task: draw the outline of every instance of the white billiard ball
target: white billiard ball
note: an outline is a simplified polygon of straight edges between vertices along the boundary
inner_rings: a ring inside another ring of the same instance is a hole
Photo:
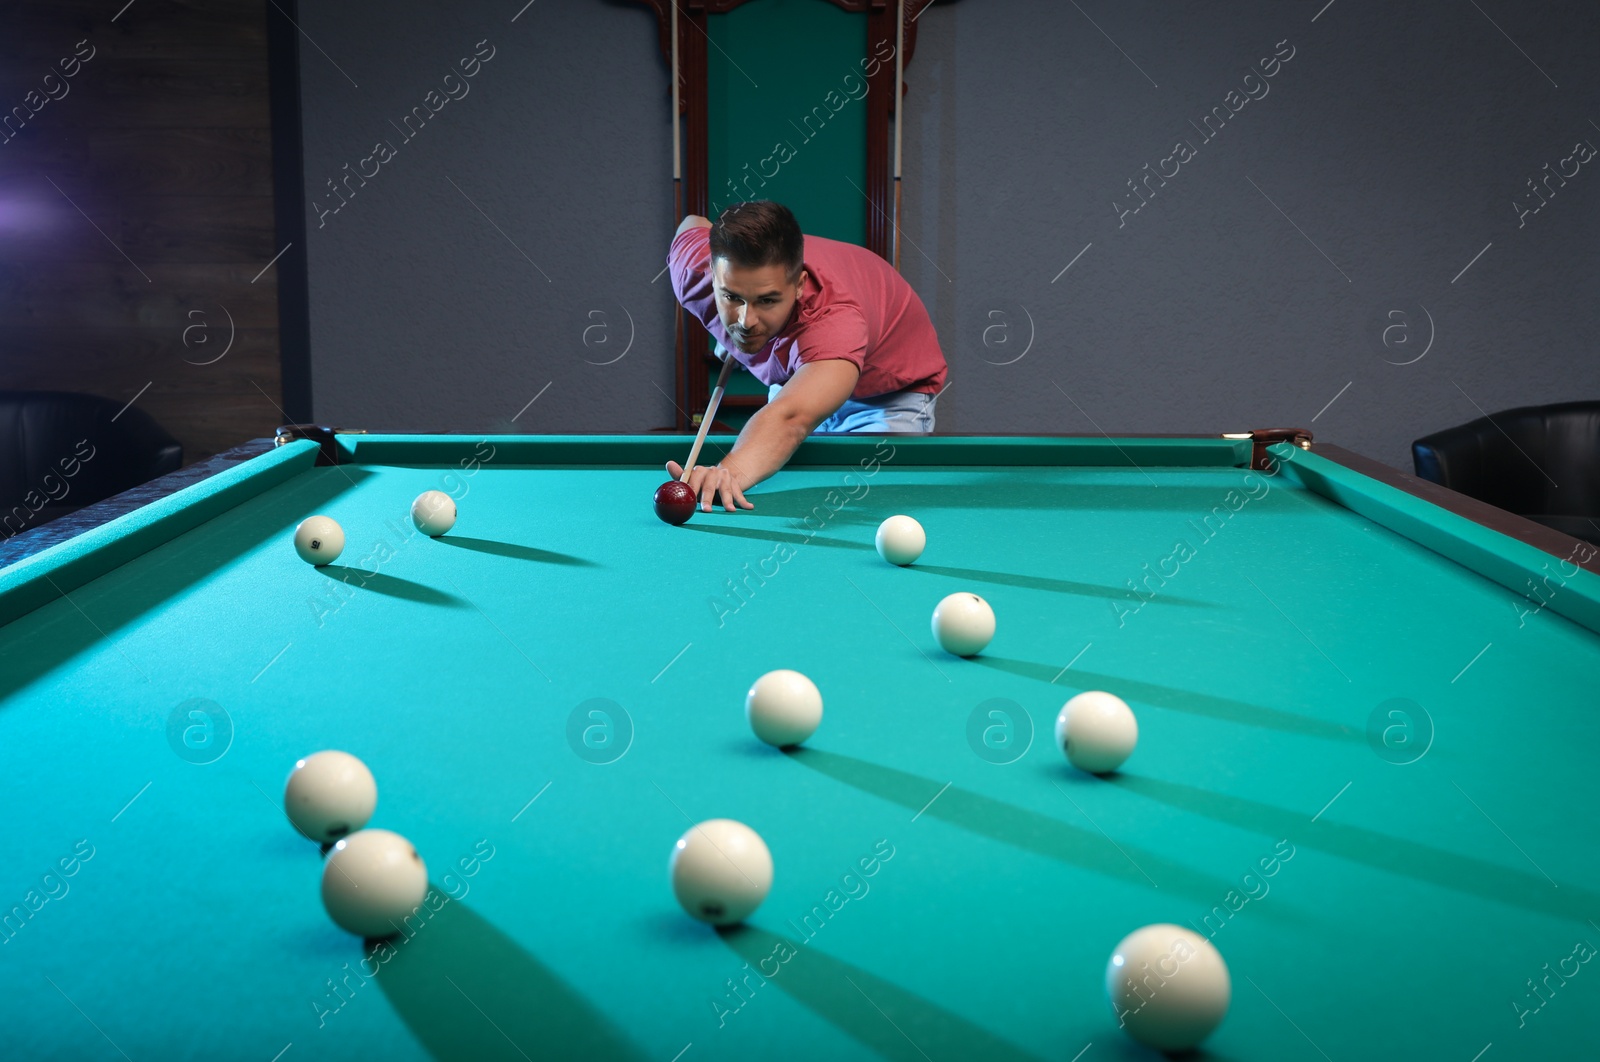
[[[932,618],[932,632],[943,649],[956,656],[972,656],[982,651],[992,639],[996,628],[995,616],[987,602],[976,594],[961,592],[944,597],[935,608]]]
[[[408,839],[385,829],[363,829],[338,841],[328,856],[323,872],[321,888],[323,903],[331,919],[342,929],[367,939],[383,938],[401,931],[405,920],[419,908],[429,888],[426,864]]]
[[[1112,772],[1122,765],[1135,749],[1138,738],[1137,721],[1130,707],[1119,697],[1103,691],[1085,691],[1068,700],[1059,712],[1055,727],[1056,743],[1073,766],[1088,773],[1101,774]]]
[[[1106,988],[1113,1012],[1122,1028],[1136,1041],[1162,1051],[1180,1051],[1196,1047],[1222,1022],[1231,1000],[1231,982],[1225,961],[1210,941],[1188,929],[1170,924],[1156,924],[1137,929],[1116,946],[1106,969]]]
[[[748,691],[745,703],[747,720],[756,736],[765,743],[779,748],[801,744],[816,731],[822,719],[823,703],[820,692],[811,680],[797,671],[782,669],[763,674]]]
[[[438,490],[429,490],[418,496],[411,505],[411,516],[418,530],[431,537],[437,537],[446,533],[454,526],[457,518],[456,502],[447,494]]]
[[[373,775],[360,759],[343,751],[327,750],[318,752],[297,761],[285,785],[284,804],[288,817],[297,830],[310,839],[323,843],[331,843],[364,827],[371,817],[377,800],[377,788]]]
[[[317,566],[329,564],[339,556],[345,546],[345,535],[340,525],[329,517],[317,515],[306,518],[297,526],[294,536],[295,549],[302,560]]]
[[[875,544],[878,552],[885,561],[898,566],[908,565],[918,559],[926,545],[926,534],[919,522],[907,515],[896,515],[888,518],[881,523],[876,533]]]
[[[671,884],[678,902],[692,917],[718,926],[736,924],[750,915],[768,895],[773,877],[773,862],[766,844],[752,828],[731,819],[717,819],[699,823],[684,834],[676,843],[670,859]]]

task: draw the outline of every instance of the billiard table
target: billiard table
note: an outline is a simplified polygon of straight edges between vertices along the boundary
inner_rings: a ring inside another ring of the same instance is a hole
[[[1172,922],[1210,938],[1232,970],[1232,1009],[1201,1055],[1229,1060],[1600,1057],[1600,883],[1593,809],[1600,804],[1600,577],[1592,549],[1295,433],[1202,437],[814,438],[737,513],[699,512],[681,528],[658,522],[648,500],[685,437],[405,436],[298,431],[209,473],[0,569],[0,784],[9,824],[0,889],[0,980],[6,1057],[81,1059],[769,1058],[1048,1059],[1155,1058],[1119,1031],[1103,987],[1111,949],[1137,926]],[[360,756],[380,786],[373,822],[415,842],[434,888],[396,940],[365,944],[334,927],[320,904],[321,853],[286,822],[281,787],[297,758],[328,747]],[[772,893],[742,928],[714,931],[677,908],[666,873],[673,842],[694,823],[724,816],[763,835],[777,867]],[[1053,743],[1056,713],[1081,690],[1113,691],[1138,714],[1140,745],[1119,772],[1099,778],[1073,770]],[[825,720],[804,748],[778,751],[751,737],[742,701],[754,678],[779,667],[807,673],[824,694]],[[941,652],[928,626],[934,604],[958,589],[983,595],[999,619],[989,648],[965,660]],[[892,513],[913,514],[928,531],[926,553],[904,569],[879,560],[873,530]],[[341,522],[348,544],[336,563],[315,569],[295,556],[293,527],[316,512]],[[414,531],[408,504],[429,488],[457,498],[460,522],[438,540]]]

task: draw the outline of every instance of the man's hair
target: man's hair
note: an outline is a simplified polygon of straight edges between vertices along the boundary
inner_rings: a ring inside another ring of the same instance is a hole
[[[725,257],[734,265],[748,269],[777,265],[785,266],[787,279],[792,282],[798,278],[803,265],[803,236],[794,215],[782,204],[766,200],[758,200],[731,205],[723,211],[711,227],[709,237],[711,258]]]

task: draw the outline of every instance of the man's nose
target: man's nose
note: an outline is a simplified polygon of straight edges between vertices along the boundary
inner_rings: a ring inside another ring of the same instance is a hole
[[[741,328],[745,327],[746,318],[749,308],[749,303],[742,303],[739,310],[738,323]]]

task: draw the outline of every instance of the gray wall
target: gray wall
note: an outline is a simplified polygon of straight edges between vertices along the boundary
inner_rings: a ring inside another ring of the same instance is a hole
[[[1591,349],[1600,156],[1519,221],[1514,201],[1536,205],[1525,184],[1600,135],[1589,119],[1600,8],[1584,3],[1394,5],[1355,0],[1181,6],[1151,2],[1069,5],[1037,0],[940,0],[921,17],[918,53],[908,73],[903,271],[928,304],[953,370],[939,425],[956,432],[1206,432],[1292,424],[1404,469],[1412,437],[1512,405],[1600,396],[1600,362]],[[621,0],[539,1],[510,23],[520,4],[337,6],[306,0],[300,24],[333,60],[302,44],[307,197],[386,136],[398,155],[321,229],[308,217],[315,413],[319,420],[374,428],[557,431],[643,430],[669,422],[671,302],[659,273],[670,228],[670,117],[652,15]],[[408,144],[391,127],[482,38],[498,49],[462,100],[450,103]],[[1295,53],[1208,142],[1194,128],[1283,40]],[[1139,212],[1126,182],[1160,168],[1180,138],[1196,150],[1164,184],[1151,177]],[[549,390],[512,425],[511,417],[548,382]]]
[[[656,281],[672,231],[670,90],[649,9],[617,2],[538,0],[512,22],[523,3],[344,3],[304,0],[300,14],[314,417],[320,422],[382,430],[583,431],[642,430],[671,424],[673,302],[667,277]],[[338,204],[324,182],[359,168],[381,138],[396,151],[336,214],[320,218],[312,203]],[[463,98],[446,102],[408,142],[395,127],[434,90],[462,92]],[[464,81],[458,65],[482,40],[494,56]]]

